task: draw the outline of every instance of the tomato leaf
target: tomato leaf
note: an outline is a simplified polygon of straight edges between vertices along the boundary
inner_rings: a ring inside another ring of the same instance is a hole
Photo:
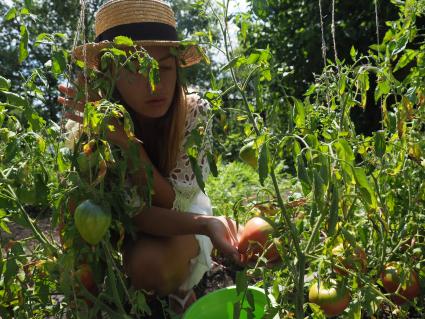
[[[189,154],[188,155],[192,169],[195,175],[196,180],[201,190],[205,193],[205,185],[202,174],[202,171],[199,165],[196,157],[192,154],[187,153]]]
[[[233,319],[239,319],[240,317],[241,309],[241,305],[240,301],[236,301],[233,305]]]
[[[311,184],[312,184],[310,176],[308,174],[304,160],[303,156],[301,154],[296,158],[297,166],[297,175],[302,187],[304,195],[308,195],[311,192],[312,188]]]
[[[354,158],[355,160],[354,154],[350,146],[347,141],[343,139],[339,139],[338,141],[334,143],[334,146],[336,150],[339,161],[340,159],[340,164],[343,172],[343,176],[345,181],[350,184],[354,182],[354,178],[353,174],[352,169],[351,169],[354,164]]]
[[[10,80],[5,78],[1,76],[0,77],[0,90],[4,91],[8,91],[9,90],[11,86],[11,82]]]
[[[293,98],[294,102],[294,121],[296,125],[296,127],[301,128],[305,128],[305,111],[303,103],[299,100],[295,98]]]
[[[238,271],[236,274],[236,291],[238,295],[242,294],[248,287],[248,282],[246,274],[244,271]]]
[[[254,297],[251,290],[248,289],[246,293],[246,298],[249,304],[252,309],[255,309],[255,306]]]
[[[71,165],[65,158],[65,154],[63,154],[69,150],[66,148],[62,148],[62,150],[61,148],[57,154],[56,160],[56,164],[57,162],[59,172],[62,173],[69,169]]]
[[[378,131],[374,133],[374,143],[375,153],[377,157],[382,157],[385,153],[386,150],[385,133],[384,131]]]
[[[355,177],[356,183],[359,188],[361,195],[361,197],[370,209],[376,209],[377,207],[377,201],[375,193],[368,180],[365,173],[364,169],[359,167],[354,167],[353,172]]]
[[[15,18],[17,14],[17,9],[15,7],[11,8],[6,14],[5,17],[5,21],[9,21]]]
[[[382,298],[377,294],[373,288],[368,285],[363,289],[364,293],[364,301],[362,304],[365,309],[368,313],[376,313],[379,308],[382,301]]]
[[[6,96],[8,103],[9,103],[15,106],[27,107],[28,105],[28,103],[26,99],[20,95],[17,94],[12,92],[8,92],[2,91],[1,93]]]
[[[218,171],[215,159],[213,155],[209,151],[207,154],[207,158],[210,169],[211,172],[214,177],[218,177]]]
[[[131,38],[124,36],[118,36],[113,39],[115,45],[133,46],[134,43],[133,42]]]
[[[66,70],[67,64],[66,60],[65,51],[64,50],[60,50],[53,53],[52,58],[52,71],[55,77],[59,76],[61,74]]]
[[[264,186],[264,182],[267,177],[269,173],[269,153],[267,143],[264,143],[261,148],[259,156],[258,165],[258,170],[260,182],[262,186]]]
[[[6,233],[11,234],[11,232],[9,228],[8,227],[6,222],[8,221],[7,218],[5,218],[7,215],[5,210],[0,208],[0,228],[6,232]]]

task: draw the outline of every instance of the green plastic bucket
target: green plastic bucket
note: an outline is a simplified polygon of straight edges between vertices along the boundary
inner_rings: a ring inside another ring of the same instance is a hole
[[[235,286],[230,286],[230,287],[219,289],[204,296],[191,305],[184,315],[182,319],[233,319],[234,304],[242,297],[237,295]],[[265,306],[267,305],[267,299],[263,289],[252,286],[247,287],[252,293],[255,307],[254,314],[254,318],[263,318],[265,310]],[[247,313],[245,310],[241,310],[240,319],[247,319]],[[273,296],[269,295],[270,304],[275,305],[276,303]],[[249,307],[249,302],[245,299],[242,308],[246,308]]]

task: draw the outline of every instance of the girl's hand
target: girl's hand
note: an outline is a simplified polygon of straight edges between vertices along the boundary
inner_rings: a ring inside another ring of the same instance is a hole
[[[240,255],[237,248],[238,244],[238,232],[236,228],[236,223],[231,219],[227,217],[222,216],[214,217],[216,216],[210,218],[208,225],[208,234],[215,248],[225,255],[230,257],[238,264],[242,264]]]
[[[59,91],[65,95],[65,97],[59,96],[57,100],[58,102],[66,107],[74,110],[74,112],[69,112],[65,112],[64,116],[69,119],[81,124],[83,123],[84,103],[83,101],[75,101],[76,91],[74,88],[68,87],[61,83],[58,87]],[[128,138],[122,126],[117,119],[110,120],[110,124],[114,126],[115,130],[112,132],[108,131],[107,137],[110,142],[114,144],[122,147],[126,146],[128,142]],[[97,99],[89,96],[89,101],[93,102],[99,99]]]
[[[74,112],[67,112],[63,115],[67,118],[79,123],[82,123],[83,119],[82,114],[84,111],[84,103],[80,101],[80,102],[75,101],[76,91],[76,90],[70,87],[68,87],[63,84],[59,84],[58,89],[59,91],[65,95],[65,97],[59,96],[57,100],[58,102],[67,108],[70,108],[74,110]],[[75,111],[80,112],[80,115],[76,114],[74,114]]]

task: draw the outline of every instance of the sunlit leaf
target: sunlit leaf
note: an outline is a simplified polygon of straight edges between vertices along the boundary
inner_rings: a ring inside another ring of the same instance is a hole
[[[303,103],[299,100],[295,98],[294,99],[294,121],[297,127],[300,128],[304,128],[305,126],[305,111]]]
[[[5,17],[6,22],[7,21],[9,21],[15,18],[17,13],[17,9],[14,7],[10,9],[9,10],[6,14]]]
[[[118,36],[114,38],[114,44],[116,45],[133,46],[133,42],[131,38],[123,36]]]
[[[25,25],[21,25],[20,28],[20,35],[19,54],[19,58],[18,60],[20,65],[28,56],[28,40],[29,34],[28,36],[28,31]]]
[[[6,91],[10,89],[11,85],[11,81],[1,76],[0,77],[0,90],[2,90]]]
[[[366,176],[364,169],[359,167],[355,167],[353,170],[357,186],[359,187],[361,195],[361,198],[366,202],[370,209],[376,209],[377,207],[377,201],[374,189],[371,186]]]
[[[375,153],[377,157],[382,157],[385,153],[386,150],[385,133],[384,131],[378,131],[374,133],[374,143]]]

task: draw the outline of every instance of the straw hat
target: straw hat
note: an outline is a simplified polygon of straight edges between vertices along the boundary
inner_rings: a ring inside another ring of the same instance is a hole
[[[113,39],[117,36],[126,36],[132,39],[136,45],[147,46],[167,46],[179,48],[183,47],[179,52],[178,58],[180,67],[187,67],[195,64],[201,61],[203,57],[201,50],[198,46],[194,45],[183,46],[182,42],[177,39],[176,21],[172,10],[169,5],[161,0],[109,0],[100,7],[95,15],[95,42],[82,45],[75,48],[72,53],[73,57],[79,60],[87,60],[87,66],[91,68],[98,68],[100,57],[100,51],[105,48],[113,46]]]

